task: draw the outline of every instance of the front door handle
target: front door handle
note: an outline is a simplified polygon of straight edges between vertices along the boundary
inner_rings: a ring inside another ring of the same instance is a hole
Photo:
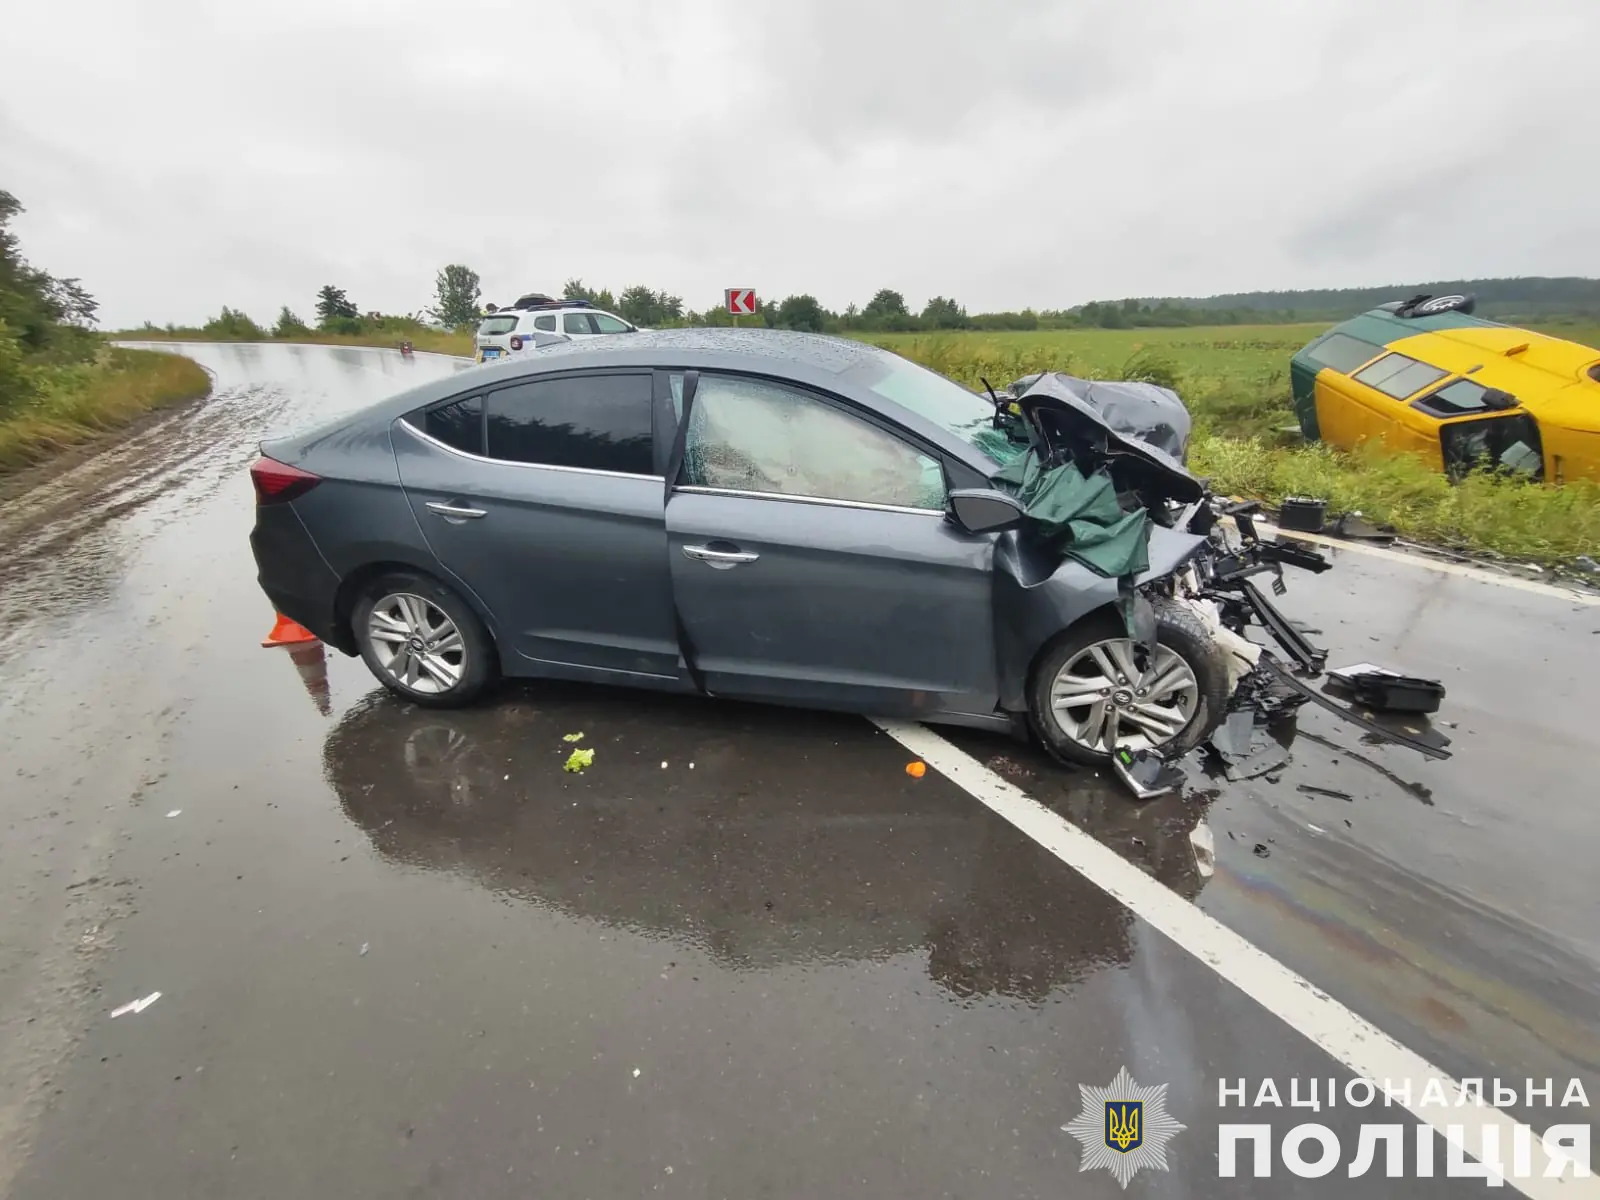
[[[481,518],[487,515],[487,510],[455,506],[440,502],[427,502],[426,506],[430,511],[449,518]]]
[[[702,561],[715,568],[724,569],[745,563],[753,562],[760,558],[758,554],[749,552],[717,550],[707,546],[684,545],[681,550],[685,556],[693,560]]]

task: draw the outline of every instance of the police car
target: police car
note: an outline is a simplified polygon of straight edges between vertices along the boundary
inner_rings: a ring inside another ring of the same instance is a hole
[[[520,297],[512,307],[493,311],[482,321],[476,333],[476,361],[482,363],[558,341],[575,340],[637,331],[637,327],[615,315],[598,309],[587,301],[567,299],[558,300],[539,294]]]

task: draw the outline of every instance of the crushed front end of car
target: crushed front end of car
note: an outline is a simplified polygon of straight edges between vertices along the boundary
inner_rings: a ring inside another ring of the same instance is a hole
[[[1151,383],[1083,380],[1059,372],[1020,379],[994,400],[996,427],[1027,448],[993,478],[1022,504],[1025,516],[1018,561],[1004,565],[1023,590],[1046,575],[1101,596],[1109,595],[1139,661],[1107,676],[1113,703],[1124,693],[1115,685],[1137,672],[1145,682],[1156,672],[1158,627],[1165,642],[1172,628],[1191,641],[1203,638],[1215,656],[1181,734],[1157,743],[1160,721],[1143,721],[1137,688],[1092,730],[1101,750],[1139,795],[1147,789],[1123,769],[1139,769],[1133,755],[1171,760],[1203,745],[1218,751],[1233,777],[1251,766],[1247,734],[1242,747],[1214,738],[1225,729],[1238,735],[1242,723],[1264,722],[1313,702],[1379,736],[1435,757],[1449,757],[1440,747],[1417,741],[1336,704],[1307,685],[1325,671],[1327,654],[1275,606],[1259,585],[1268,578],[1273,595],[1285,594],[1284,566],[1319,574],[1332,567],[1327,558],[1308,544],[1263,538],[1255,521],[1261,505],[1218,497],[1186,467],[1191,420],[1178,393]],[[1014,652],[1035,635],[1021,603],[1010,605],[1022,627]],[[1052,750],[1081,763],[1086,757],[1058,745]],[[1266,631],[1267,643],[1249,637],[1252,625]],[[1061,602],[1055,603],[1058,615],[1070,616]],[[1226,683],[1215,682],[1219,662]]]

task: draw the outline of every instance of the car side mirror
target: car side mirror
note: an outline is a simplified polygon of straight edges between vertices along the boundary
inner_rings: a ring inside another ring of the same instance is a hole
[[[950,493],[948,498],[947,517],[968,534],[981,534],[1002,532],[1020,526],[1026,512],[1020,502],[1006,493],[989,489],[960,489]]]

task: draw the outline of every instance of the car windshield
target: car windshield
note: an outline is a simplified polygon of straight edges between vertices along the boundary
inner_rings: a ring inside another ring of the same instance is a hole
[[[478,333],[484,336],[489,336],[507,333],[517,328],[518,318],[514,315],[509,316],[492,316],[483,321],[479,328]]]
[[[1005,432],[994,427],[995,408],[990,400],[968,390],[947,377],[897,356],[886,361],[884,373],[866,384],[874,393],[911,411],[970,443],[998,465],[1008,464],[1022,454],[1026,447],[1011,440]]]

